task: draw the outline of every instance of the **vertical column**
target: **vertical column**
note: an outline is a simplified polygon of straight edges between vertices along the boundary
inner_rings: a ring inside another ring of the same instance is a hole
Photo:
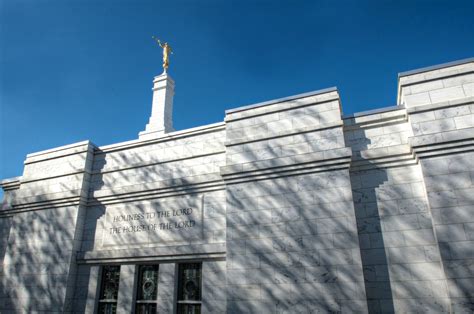
[[[94,313],[96,310],[99,292],[100,284],[100,266],[97,265],[93,266],[83,265],[78,267],[78,273],[74,307],[75,311],[87,313]]]
[[[136,295],[136,277],[135,273],[137,268],[136,265],[121,265],[120,272],[120,279],[118,296],[117,309],[117,313],[131,313],[134,307]]]
[[[472,231],[474,224],[474,155],[473,151],[474,129],[474,59],[469,59],[456,64],[449,64],[439,68],[419,73],[408,73],[400,76],[399,83],[400,98],[406,106],[414,136],[410,140],[411,147],[420,161],[437,243],[438,243],[447,286],[447,296],[450,300],[451,311],[455,313],[472,312],[474,301],[474,267],[474,236]],[[417,270],[415,274],[427,273],[427,268]]]
[[[240,313],[275,312],[367,312],[367,307],[354,209],[348,168],[351,154],[344,142],[338,92],[331,89],[228,111],[226,117],[227,127],[227,163],[220,171],[226,182],[227,204],[227,311]]]
[[[208,262],[203,262],[202,267],[202,313],[222,313],[226,312],[226,261],[210,261]]]
[[[160,264],[159,269],[158,299],[157,312],[160,313],[168,313],[170,314],[174,313],[175,303],[176,278],[176,264],[172,263],[168,263],[166,264]]]
[[[2,209],[2,215],[11,215],[11,225],[6,248],[3,252],[3,285],[7,292],[8,306],[0,309],[21,312],[41,311],[48,312],[70,312],[73,302],[77,275],[75,258],[81,244],[85,206],[89,189],[89,181],[94,152],[94,145],[87,141],[27,155],[23,175],[20,180],[20,186],[9,196],[10,202]]]
[[[369,311],[374,313],[403,312],[443,312],[448,308],[447,288],[431,221],[421,170],[407,142],[412,132],[405,109],[400,109],[354,116],[345,120],[345,139],[354,152],[351,166],[351,180],[359,237]]]

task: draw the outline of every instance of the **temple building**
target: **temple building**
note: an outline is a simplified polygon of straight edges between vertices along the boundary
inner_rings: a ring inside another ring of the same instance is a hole
[[[154,78],[152,107],[149,122],[135,140],[100,147],[86,141],[26,155],[22,176],[1,180],[4,198],[0,212],[0,313],[387,313],[472,313],[474,309],[474,58],[463,60],[399,74],[397,106],[343,116],[338,88],[330,88],[228,110],[222,122],[175,132],[172,121],[174,82],[167,72]]]

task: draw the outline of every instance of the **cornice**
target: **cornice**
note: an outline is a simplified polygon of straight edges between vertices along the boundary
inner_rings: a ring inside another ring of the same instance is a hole
[[[337,122],[332,122],[318,125],[313,127],[302,127],[293,129],[290,131],[285,130],[280,132],[276,132],[272,135],[260,134],[256,134],[250,137],[248,136],[240,138],[233,140],[229,140],[224,143],[225,146],[232,146],[245,144],[255,142],[275,139],[278,138],[287,137],[295,135],[307,133],[329,129],[334,128],[340,127],[343,125],[342,121],[335,121]]]
[[[56,198],[54,199],[45,197],[41,200],[33,202],[15,203],[11,203],[7,205],[5,209],[0,212],[0,218],[5,217],[11,216],[15,214],[32,211],[66,207],[73,206],[86,205],[87,201],[85,197],[81,196],[69,196],[71,197]]]
[[[337,92],[337,87],[332,87],[328,88],[305,93],[295,95],[277,99],[271,100],[250,105],[240,107],[232,109],[226,110],[226,114],[231,114],[244,111],[251,110],[268,106],[281,103],[294,101],[295,100],[328,93],[333,92]]]
[[[427,145],[423,145],[413,146],[413,150],[416,155],[416,157],[420,159],[452,154],[457,154],[461,153],[474,151],[474,128],[471,128],[471,137],[452,141],[446,141],[433,142]],[[412,142],[416,142],[416,138],[413,138]],[[436,141],[436,137],[432,140]],[[441,134],[441,138],[442,136],[445,134]]]
[[[130,202],[151,199],[180,196],[187,194],[195,194],[221,190],[225,188],[223,181],[219,174],[215,173],[206,175],[161,181],[134,185],[122,187],[118,189],[112,189],[93,191],[92,190],[87,205],[91,206]]]
[[[123,166],[107,167],[106,169],[92,170],[90,175],[100,175],[110,173],[123,171],[127,170],[153,166],[181,161],[206,157],[217,155],[225,154],[226,151],[224,149],[220,150],[203,154],[197,154],[192,156],[188,156],[177,158],[172,158],[165,160],[153,162],[138,162],[134,163],[130,162],[127,166]]]
[[[297,96],[293,96],[285,100],[274,102],[263,103],[263,105],[254,105],[243,107],[243,110],[226,111],[225,123],[231,123],[234,121],[252,118],[273,113],[282,112],[304,107],[336,101],[341,102],[337,90],[338,89],[329,89],[321,94],[308,95],[302,94],[301,98]]]
[[[439,102],[434,104],[430,104],[417,106],[410,108],[407,109],[407,113],[410,115],[416,114],[422,112],[430,111],[447,108],[452,107],[467,105],[473,103],[474,103],[474,97],[465,97],[465,98],[449,101]]]
[[[226,184],[232,184],[258,180],[271,179],[280,177],[298,175],[333,170],[349,168],[352,153],[350,148],[342,148],[331,150],[315,153],[311,153],[282,158],[278,158],[267,161],[262,161],[262,163],[254,163],[254,167],[244,169],[244,164],[239,164],[221,167],[221,175]]]
[[[76,260],[78,264],[93,264],[114,263],[133,262],[156,261],[161,262],[200,260],[223,260],[226,256],[226,247],[225,243],[212,243],[202,244],[198,243],[194,244],[169,246],[152,246],[136,248],[128,249],[121,249],[118,247],[114,249],[89,251],[81,251],[77,253]]]
[[[164,142],[173,141],[179,139],[193,136],[197,136],[203,134],[217,132],[225,130],[226,125],[225,122],[216,123],[193,128],[167,133],[162,136],[158,138],[145,140],[140,140],[140,139],[124,142],[108,145],[98,147],[96,151],[95,150],[95,155],[128,149],[160,143]]]
[[[15,190],[20,188],[21,182],[22,177],[15,177],[13,178],[5,179],[1,181],[0,180],[0,185],[4,191],[8,191]]]

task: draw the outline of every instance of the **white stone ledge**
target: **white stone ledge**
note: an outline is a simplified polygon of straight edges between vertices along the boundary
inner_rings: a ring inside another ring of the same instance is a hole
[[[96,264],[114,262],[133,262],[154,260],[158,262],[163,261],[171,262],[172,261],[179,261],[195,259],[221,259],[225,258],[226,250],[226,243],[211,243],[209,244],[195,244],[168,246],[157,246],[153,244],[148,247],[129,249],[111,249],[109,250],[83,251],[77,253],[76,260],[79,264],[87,263],[92,264]]]
[[[230,114],[243,111],[254,109],[267,106],[274,104],[291,101],[294,100],[327,93],[337,91],[337,87],[331,87],[329,88],[323,89],[305,93],[295,95],[277,99],[272,100],[245,106],[242,106],[237,108],[226,110],[226,114]]]
[[[146,146],[163,142],[172,141],[183,138],[194,136],[198,136],[206,133],[221,132],[225,130],[225,122],[217,122],[219,123],[210,124],[193,128],[177,131],[172,132],[165,134],[161,137],[149,140],[140,140],[140,139],[124,142],[102,146],[98,147],[97,155],[111,152],[129,149],[138,147],[142,146]]]
[[[0,185],[4,191],[14,190],[20,188],[21,181],[22,177],[20,176],[16,177],[1,180],[0,183]]]
[[[296,156],[295,157],[300,159],[291,164],[286,163],[280,164],[277,159],[274,160],[276,164],[269,167],[263,166],[253,169],[243,169],[244,164],[222,167],[221,170],[221,174],[226,184],[232,184],[245,182],[249,181],[271,179],[281,177],[292,176],[320,172],[336,170],[349,168],[351,157],[351,152],[350,148],[344,148],[342,149],[327,151],[326,159],[324,154],[305,154]],[[304,159],[306,155],[308,155],[308,159]]]
[[[351,164],[350,171],[353,172],[373,169],[390,168],[411,165],[419,163],[415,157],[413,152],[409,152],[403,155],[393,156],[387,156],[370,159],[353,161]]]
[[[58,208],[63,208],[73,206],[86,205],[86,197],[80,196],[65,197],[60,199],[49,199],[43,198],[42,200],[36,201],[25,202],[13,204],[9,204],[4,210],[0,211],[0,218],[11,216],[11,215],[25,212],[42,210]]]
[[[275,158],[266,160],[262,160],[254,162],[237,164],[221,167],[221,175],[224,176],[230,175],[238,173],[252,172],[271,169],[276,172],[278,168],[293,169],[298,169],[298,167],[308,167],[315,163],[322,163],[336,159],[345,158],[350,157],[352,153],[351,149],[347,147],[323,151],[308,153],[285,157]],[[304,164],[304,166],[299,166],[300,164]]]
[[[262,174],[257,174],[245,173],[248,175],[241,175],[229,176],[225,178],[225,184],[228,185],[244,183],[261,181],[262,180],[275,179],[284,177],[297,176],[309,174],[341,170],[350,168],[350,157],[346,160],[342,160],[339,162],[331,162],[331,164],[322,165],[318,167],[309,167],[309,168],[285,171],[286,170],[275,172],[275,171]]]
[[[467,98],[458,99],[450,101],[439,102],[434,104],[430,104],[408,108],[407,111],[408,114],[414,114],[427,111],[431,111],[444,108],[466,105],[474,103],[474,97],[465,97]]]
[[[202,158],[210,156],[219,155],[225,154],[225,150],[199,155],[189,156],[181,158],[171,159],[162,161],[146,163],[144,162],[136,163],[134,164],[130,163],[131,165],[127,167],[111,167],[104,170],[94,170],[90,173],[93,175],[98,175],[116,172],[147,167],[176,162],[194,159]]]
[[[84,141],[59,147],[38,152],[34,153],[28,154],[24,163],[25,165],[28,164],[42,161],[52,159],[88,152],[92,152],[96,146],[89,140]]]
[[[427,147],[435,145],[442,145],[446,144],[450,142],[456,142],[474,139],[474,128],[464,128],[466,129],[455,130],[439,133],[424,135],[417,136],[409,138],[409,143],[412,147],[427,146]]]
[[[365,116],[368,116],[378,114],[405,109],[405,105],[397,105],[393,106],[364,111],[351,114],[343,115],[342,118],[343,120]]]
[[[402,99],[402,95],[406,93],[401,91],[406,89],[411,92],[411,87],[416,86],[413,84],[428,84],[430,87],[437,83],[429,84],[437,80],[442,80],[459,76],[464,76],[470,73],[474,73],[474,58],[466,59],[431,67],[399,74],[397,98],[397,103],[400,103]],[[431,103],[428,89],[426,92],[422,92],[414,95],[411,95],[412,101],[414,96],[417,103]],[[451,83],[444,87],[452,87]],[[469,97],[469,93],[464,93]],[[460,86],[463,84],[456,84]]]
[[[464,129],[430,135],[413,137],[409,139],[411,145],[418,158],[423,158],[453,154],[457,154],[465,152],[474,151],[474,128],[467,128],[469,129]]]
[[[91,173],[90,171],[86,170],[78,170],[80,171],[70,170],[72,171],[61,173],[63,174],[58,175],[41,177],[37,177],[30,179],[22,179],[21,182],[23,184],[38,182],[46,181],[46,182],[50,180],[73,176],[84,174],[90,175]]]
[[[336,91],[327,94],[323,94],[318,96],[310,96],[306,98],[303,98],[291,100],[286,103],[285,102],[279,103],[272,103],[273,107],[259,107],[245,111],[232,113],[228,113],[225,118],[225,121],[228,123],[239,120],[268,115],[276,113],[294,110],[300,108],[307,107],[330,102],[335,101],[339,101],[339,96]]]
[[[222,190],[225,188],[220,174],[216,174],[190,177],[180,179],[168,180],[150,183],[138,184],[123,187],[116,189],[111,189],[92,191],[87,204],[90,206],[94,205],[120,203],[151,199],[170,197],[214,191]]]
[[[363,129],[375,128],[387,126],[391,125],[402,124],[408,122],[408,117],[405,111],[401,112],[397,112],[397,115],[393,114],[389,116],[381,116],[379,115],[367,117],[361,121],[344,121],[344,131],[351,131]]]
[[[318,125],[314,127],[306,127],[294,129],[288,131],[284,131],[278,132],[272,136],[256,134],[255,136],[249,137],[244,137],[233,140],[229,140],[224,143],[225,146],[232,146],[261,141],[269,140],[283,137],[296,135],[306,133],[313,132],[339,127],[343,125],[342,121],[335,121],[337,122],[332,122]]]
[[[28,194],[25,196],[20,195],[15,198],[15,200],[10,204],[14,207],[22,206],[25,205],[29,205],[37,203],[45,203],[45,202],[49,203],[66,199],[77,198],[81,197],[82,189],[73,189],[69,190],[52,193],[37,194],[37,195]]]
[[[411,147],[406,144],[401,144],[403,145],[398,145],[378,148],[363,150],[354,155],[353,161],[361,160],[374,159],[380,158],[391,157],[400,155],[411,154]]]
[[[474,64],[474,57],[470,57],[472,58],[468,58],[454,61],[446,63],[436,65],[417,69],[398,73],[398,77],[400,78],[408,76],[414,76],[412,75],[428,72],[444,69],[446,68],[459,66],[464,64],[473,62]],[[441,73],[443,72],[439,72],[437,73]]]
[[[447,148],[445,147],[441,148],[438,150],[434,150],[432,149],[428,151],[424,151],[417,149],[413,150],[416,152],[416,156],[420,159],[428,158],[430,157],[443,156],[453,154],[459,154],[469,152],[473,152],[474,150],[474,142],[471,142],[470,144],[466,146],[460,145],[461,146]]]

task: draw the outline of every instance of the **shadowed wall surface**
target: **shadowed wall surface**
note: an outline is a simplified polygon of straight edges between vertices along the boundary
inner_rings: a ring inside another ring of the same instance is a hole
[[[28,155],[22,176],[1,181],[5,196],[0,213],[0,255],[2,259],[0,309],[2,313],[33,312],[90,313],[98,311],[104,265],[120,265],[116,308],[120,312],[135,312],[140,265],[158,265],[156,304],[159,313],[174,313],[180,303],[179,269],[183,263],[198,263],[201,270],[200,300],[195,301],[203,313],[327,313],[462,313],[473,311],[474,207],[474,61],[470,59],[400,74],[398,106],[346,116],[341,114],[341,100],[336,87],[226,111],[225,122],[101,147],[87,141]]]

